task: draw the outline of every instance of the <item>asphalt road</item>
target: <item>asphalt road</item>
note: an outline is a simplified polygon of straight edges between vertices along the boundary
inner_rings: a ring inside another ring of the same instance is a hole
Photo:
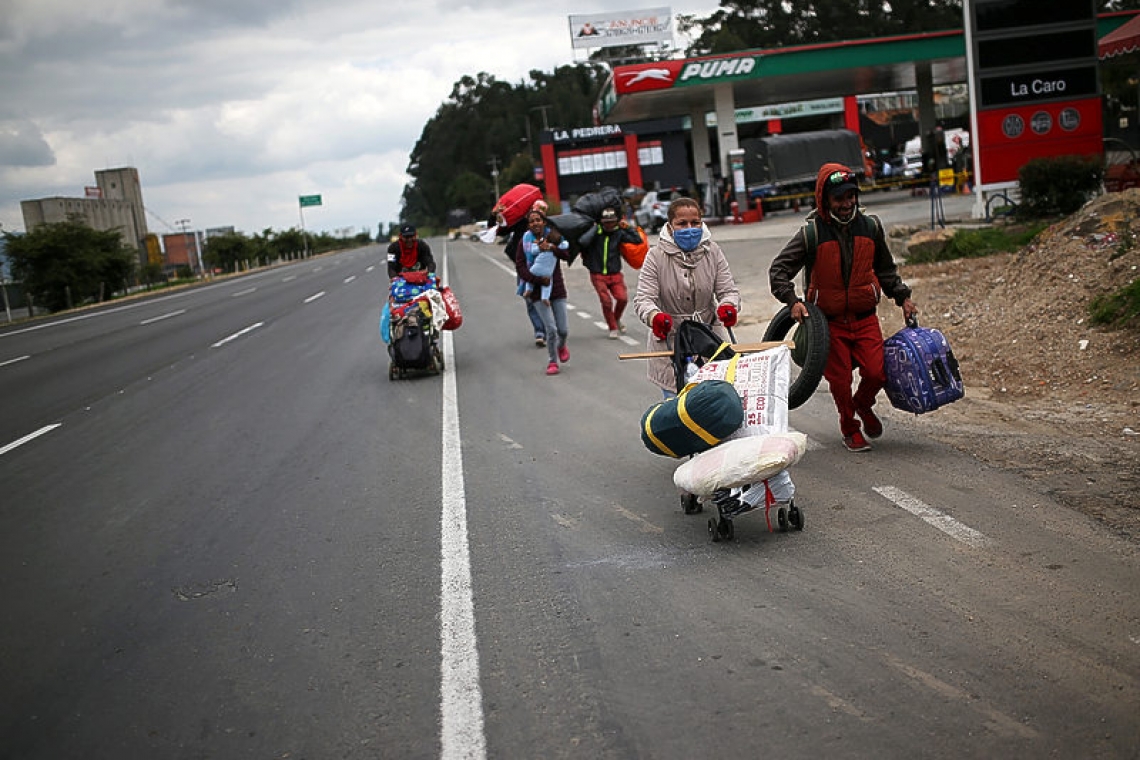
[[[639,416],[656,397],[640,363],[615,359],[644,340],[644,327],[632,324],[628,344],[608,341],[580,266],[569,270],[572,359],[559,377],[547,378],[500,247],[433,240],[464,309],[464,326],[445,336],[446,373],[391,382],[376,325],[386,280],[378,246],[324,257],[174,295],[0,331],[0,758],[246,758],[1137,757],[1140,745],[1140,562],[1135,547],[1050,501],[1034,484],[988,468],[935,442],[890,430],[869,456],[842,450],[825,392],[791,415],[811,446],[793,472],[806,530],[769,534],[760,518],[741,517],[732,543],[710,543],[703,515],[682,514],[670,480],[676,462],[649,454],[638,441]],[[721,232],[735,270],[754,276],[795,218]]]

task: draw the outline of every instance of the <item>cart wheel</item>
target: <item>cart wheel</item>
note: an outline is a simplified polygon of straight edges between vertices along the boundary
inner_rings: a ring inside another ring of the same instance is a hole
[[[777,513],[777,523],[779,532],[787,532],[789,528],[788,510],[780,506]]]
[[[734,540],[734,522],[729,519],[720,521],[720,532],[723,538],[727,540]]]
[[[398,378],[399,371],[395,364],[390,364],[389,371],[389,380],[394,381]]]
[[[719,542],[721,539],[721,534],[717,518],[710,517],[707,524],[710,537],[713,542]]]
[[[804,530],[804,515],[802,510],[794,505],[794,502],[791,502],[788,511],[788,521],[795,530],[800,531]]]
[[[685,494],[680,497],[681,505],[684,514],[695,514],[702,511],[702,507],[698,496],[694,494]]]
[[[439,373],[443,371],[445,367],[444,359],[441,351],[440,351],[438,346],[433,346],[433,353]]]

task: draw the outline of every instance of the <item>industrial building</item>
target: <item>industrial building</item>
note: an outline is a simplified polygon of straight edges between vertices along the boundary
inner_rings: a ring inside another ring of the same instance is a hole
[[[30,232],[39,225],[65,222],[75,215],[87,226],[100,231],[118,230],[126,246],[138,250],[140,266],[147,263],[146,239],[148,234],[140,181],[137,169],[128,167],[95,171],[96,186],[86,188],[85,198],[54,197],[20,201],[25,229]]]

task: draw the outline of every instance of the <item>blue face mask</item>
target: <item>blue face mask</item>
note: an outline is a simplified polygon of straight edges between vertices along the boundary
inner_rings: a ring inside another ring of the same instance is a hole
[[[703,227],[688,227],[688,228],[673,229],[673,239],[681,250],[686,252],[690,252],[697,248],[703,236]]]

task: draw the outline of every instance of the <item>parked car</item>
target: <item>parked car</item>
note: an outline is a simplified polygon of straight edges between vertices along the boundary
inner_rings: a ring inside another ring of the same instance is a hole
[[[635,212],[635,218],[638,224],[650,233],[657,233],[666,222],[669,205],[672,198],[676,195],[677,191],[672,189],[647,192]]]

